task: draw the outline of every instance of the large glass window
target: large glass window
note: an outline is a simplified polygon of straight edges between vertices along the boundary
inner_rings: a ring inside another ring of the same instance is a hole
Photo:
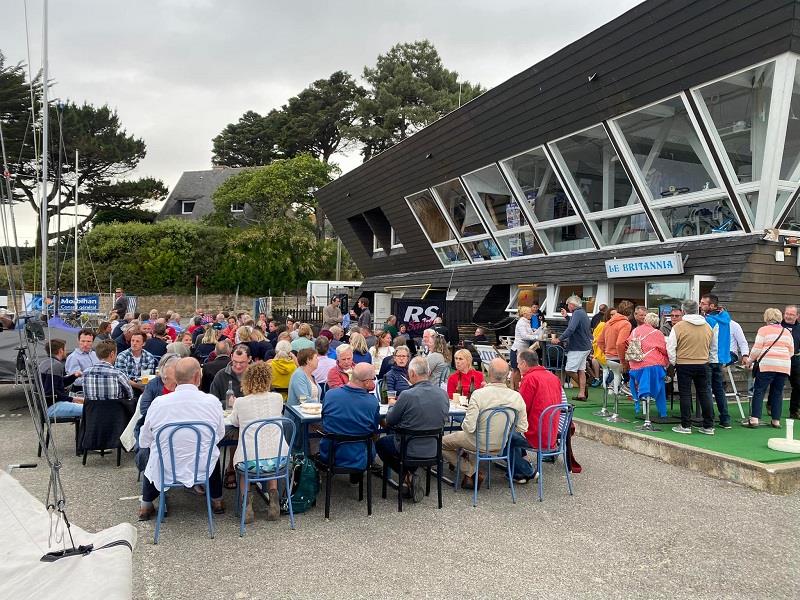
[[[503,260],[503,256],[500,251],[496,243],[490,237],[479,241],[464,241],[463,245],[472,262],[479,262],[497,260]]]
[[[622,216],[614,216],[594,221],[594,225],[598,231],[602,246],[609,246],[645,242],[658,239],[650,222],[644,212],[640,212]]]
[[[595,212],[632,205],[640,202],[603,127],[599,125],[590,129],[563,139],[553,144],[556,156],[560,156],[575,194],[589,212]]]
[[[690,298],[690,284],[689,280],[675,281],[669,281],[653,280],[646,283],[646,307],[650,309],[659,309],[662,307],[680,306],[683,300]]]
[[[533,233],[529,230],[524,230],[511,233],[501,234],[496,234],[497,240],[506,256],[510,259],[527,256],[542,254],[542,250]]]
[[[656,218],[660,219],[663,227],[668,236],[677,238],[716,233],[722,233],[742,230],[739,222],[727,199],[720,199],[677,206],[667,206],[656,211]]]
[[[456,229],[457,234],[462,238],[478,235],[483,235],[487,233],[478,213],[459,180],[455,179],[436,186],[432,189],[439,197],[446,212],[449,216]]]
[[[455,238],[437,203],[429,192],[424,191],[407,197],[408,203],[418,220],[420,225],[426,232],[430,240],[433,244],[454,240]]]
[[[518,192],[529,211],[536,221],[541,222],[571,216],[575,214],[571,204],[542,148],[540,147],[502,162],[507,175],[518,188]]]
[[[466,254],[459,244],[444,245],[446,246],[435,247],[434,249],[443,265],[446,266],[455,266],[465,264],[469,264]]]
[[[675,192],[688,193],[720,187],[710,165],[710,161],[690,120],[683,99],[676,97],[619,118],[615,122],[619,127],[629,148],[632,153],[653,198],[657,199]]]
[[[549,252],[559,252],[583,249],[588,248],[594,248],[593,243],[581,221],[577,220],[569,224],[563,224],[556,226],[537,229],[541,239],[546,246]]]
[[[488,222],[493,229],[499,231],[527,226],[527,222],[516,200],[496,165],[491,165],[477,171],[464,176],[464,181],[478,203]]]
[[[796,201],[791,209],[779,225],[779,229],[784,230],[800,232],[800,202]],[[778,202],[783,208],[792,196],[794,192],[787,191],[783,191],[778,193]]]
[[[707,109],[734,173],[740,183],[759,181],[761,176],[774,74],[774,62],[749,70],[700,88],[699,92]]]

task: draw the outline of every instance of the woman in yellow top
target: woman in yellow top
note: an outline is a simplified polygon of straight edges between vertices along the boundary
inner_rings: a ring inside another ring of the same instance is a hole
[[[288,396],[288,392],[289,382],[292,374],[297,368],[297,360],[291,351],[291,343],[285,340],[282,340],[277,343],[275,357],[270,362],[272,370],[272,378],[271,385],[273,391],[280,393],[285,402]]]
[[[606,357],[604,352],[598,345],[598,341],[606,325],[606,323],[616,311],[612,308],[607,308],[602,319],[598,324],[593,331],[592,348],[593,352],[592,357],[592,368],[593,378],[590,384],[593,387],[598,387],[602,384],[601,369],[604,378],[606,374]]]

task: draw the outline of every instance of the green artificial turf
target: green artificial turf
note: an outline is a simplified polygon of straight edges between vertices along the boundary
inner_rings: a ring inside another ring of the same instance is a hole
[[[619,412],[622,417],[628,419],[629,423],[609,423],[604,418],[593,415],[602,405],[602,388],[590,389],[589,400],[584,402],[570,400],[576,395],[576,390],[570,389],[566,390],[568,400],[576,406],[574,417],[581,420],[600,423],[617,428],[680,443],[766,464],[800,460],[800,454],[785,453],[772,450],[767,445],[767,439],[775,437],[786,437],[785,418],[788,414],[788,401],[784,402],[781,420],[782,429],[776,429],[769,426],[750,429],[742,426],[739,411],[735,401],[729,401],[729,410],[732,420],[732,429],[728,430],[716,427],[714,436],[703,435],[694,428],[692,434],[679,434],[672,431],[673,424],[655,424],[662,431],[654,432],[637,430],[634,426],[642,424],[642,419],[635,417],[633,404],[630,399],[620,396]],[[669,397],[668,400],[668,416],[680,417],[679,401],[676,393],[673,410],[669,410]],[[800,420],[795,426],[795,439],[800,438]],[[769,423],[769,414],[765,408],[761,421]],[[745,414],[749,415],[749,403],[742,401]],[[609,410],[613,409],[613,397],[609,397]],[[657,414],[655,406],[651,406],[651,416]]]

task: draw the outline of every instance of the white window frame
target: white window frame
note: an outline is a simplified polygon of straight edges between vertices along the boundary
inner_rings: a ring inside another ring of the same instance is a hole
[[[382,253],[384,252],[384,249],[378,240],[377,235],[376,237],[373,233],[373,254]]]
[[[403,244],[398,239],[395,230],[392,226],[390,229],[390,243],[392,249],[403,248]]]
[[[521,285],[527,285],[525,284],[511,284],[509,287],[509,302],[505,310],[510,315],[516,315],[518,312],[518,308],[517,301],[519,293],[519,289]],[[543,315],[546,313],[546,309],[550,296],[546,294],[545,299],[539,306]],[[546,289],[549,290],[549,285]]]
[[[444,268],[452,268],[471,264],[469,256],[465,249],[461,245],[455,232],[447,216],[442,211],[441,205],[437,204],[437,196],[428,188],[410,194],[404,198],[408,208],[411,212],[419,226],[437,258]],[[445,221],[452,234],[454,239],[436,243],[432,242],[425,227],[424,227],[412,205],[410,198],[422,193],[426,193],[430,194]],[[451,263],[445,263],[437,250],[449,246],[457,246],[466,257],[466,261],[455,262]]]
[[[193,212],[196,206],[196,200],[181,200],[181,215],[189,215],[193,214]],[[186,204],[190,202],[192,206],[191,210],[186,211]]]
[[[245,210],[245,204],[247,203],[234,203],[230,205],[230,212],[233,213],[243,213]],[[241,208],[236,208],[234,207],[239,207],[237,206],[241,206]]]

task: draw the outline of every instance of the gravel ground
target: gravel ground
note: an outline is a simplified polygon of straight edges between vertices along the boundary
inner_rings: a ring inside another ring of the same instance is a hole
[[[469,493],[445,488],[443,510],[436,510],[435,493],[416,506],[406,502],[403,514],[396,513],[396,497],[376,498],[371,518],[345,477],[335,482],[331,521],[323,520],[322,504],[297,518],[297,530],[290,531],[287,518],[268,523],[257,501],[257,520],[240,539],[232,508],[233,492],[227,492],[228,513],[216,520],[217,538],[208,539],[202,501],[178,490],[171,493],[170,511],[158,547],[152,544],[153,523],[138,524],[139,538],[133,561],[134,599],[255,598],[360,598],[365,597],[460,598],[799,598],[798,558],[800,550],[800,495],[774,496],[700,475],[622,450],[578,438],[574,449],[585,470],[574,478],[574,497],[568,495],[563,472],[553,465],[545,465],[545,501],[538,503],[535,485],[520,486],[516,505],[498,475],[492,488],[480,491],[478,508],[472,508]],[[138,488],[132,456],[124,456],[121,469],[116,467],[114,455],[91,455],[85,468],[70,452],[73,432],[71,425],[59,425],[54,436],[64,453],[63,479],[68,494],[70,519],[90,532],[136,518]],[[36,461],[36,442],[22,397],[10,386],[0,386],[0,465]],[[14,471],[14,476],[37,497],[44,498],[48,474],[41,468]]]

